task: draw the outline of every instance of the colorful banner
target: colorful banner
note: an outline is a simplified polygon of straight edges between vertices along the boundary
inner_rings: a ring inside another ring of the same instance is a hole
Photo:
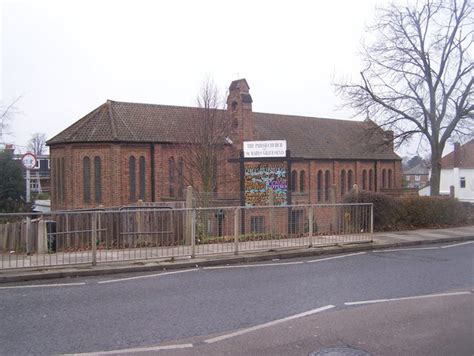
[[[287,180],[287,172],[284,164],[280,163],[272,164],[267,164],[263,163],[259,164],[245,164],[245,179],[244,183],[245,191],[245,206],[265,206],[269,204],[269,191],[273,189],[274,205],[287,205],[287,191],[288,187]]]

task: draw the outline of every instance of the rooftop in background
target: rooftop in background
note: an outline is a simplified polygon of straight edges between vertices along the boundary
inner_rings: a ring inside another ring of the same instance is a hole
[[[429,169],[426,165],[422,163],[418,163],[413,167],[403,172],[404,175],[428,175],[429,173]]]
[[[474,169],[474,139],[471,140],[463,145],[455,144],[455,149],[450,153],[442,158],[442,169],[451,169],[455,167],[463,168]],[[456,161],[458,161],[456,165]]]

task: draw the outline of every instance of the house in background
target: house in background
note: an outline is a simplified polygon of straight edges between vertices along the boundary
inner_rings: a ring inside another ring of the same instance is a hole
[[[404,183],[407,188],[422,188],[429,184],[429,174],[430,172],[428,167],[424,163],[420,162],[413,167],[404,171],[403,173]]]
[[[442,158],[442,164],[440,188],[440,194],[450,194],[450,187],[454,186],[454,196],[460,200],[474,203],[474,139],[461,146],[459,143],[454,143],[454,151]]]
[[[42,193],[50,193],[50,184],[51,180],[50,171],[50,156],[46,154],[47,155],[36,155],[36,165],[30,172],[30,189],[31,193],[39,194]],[[4,149],[11,151],[14,160],[18,160],[19,164],[24,154],[19,153],[15,153],[15,148],[13,144],[7,144]],[[23,171],[23,176],[26,182],[26,171],[22,165]]]

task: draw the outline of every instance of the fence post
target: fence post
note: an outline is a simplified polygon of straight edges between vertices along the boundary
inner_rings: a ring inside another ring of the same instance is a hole
[[[25,230],[26,238],[26,254],[29,256],[31,253],[31,232],[32,234],[31,225],[31,217],[28,216],[26,219],[26,232]]]
[[[374,206],[372,203],[370,206],[370,226],[371,240],[372,242],[373,237],[374,223]]]
[[[38,254],[42,254],[47,253],[47,236],[46,223],[43,217],[41,217],[38,223],[37,245],[37,252]]]
[[[239,251],[238,250],[240,230],[240,217],[239,215],[240,209],[241,208],[237,207],[234,212],[234,254],[237,255]]]
[[[92,214],[91,229],[91,238],[92,258],[92,266],[96,266],[97,264],[97,255],[96,257],[97,251],[97,212],[93,212]]]
[[[192,214],[190,210],[191,208],[192,210],[193,192],[193,188],[189,185],[186,190],[186,203],[185,209],[186,207],[185,216],[185,242],[188,246],[192,244]]]
[[[195,258],[195,254],[196,230],[195,231],[196,223],[196,209],[192,209],[191,214],[191,224],[190,229],[191,235],[190,233],[191,239],[191,258]]]
[[[331,232],[334,233],[338,234],[339,233],[338,222],[338,210],[336,206],[335,205],[337,202],[337,189],[336,185],[332,184],[330,188],[330,202],[333,206],[332,211],[333,209],[332,218],[332,224],[331,222],[332,227]]]
[[[312,247],[313,245],[313,207],[311,206],[309,206],[308,217],[308,226],[309,230],[308,243],[309,247]]]

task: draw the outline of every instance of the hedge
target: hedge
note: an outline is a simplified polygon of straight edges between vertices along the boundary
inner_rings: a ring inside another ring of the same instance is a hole
[[[472,215],[473,209],[472,204],[460,202],[456,199],[444,197],[430,197],[410,196],[394,197],[383,194],[364,191],[358,193],[352,192],[343,197],[343,202],[348,203],[372,203],[374,206],[374,230],[379,231],[411,229],[416,228],[426,228],[456,226],[468,224],[473,217]]]

